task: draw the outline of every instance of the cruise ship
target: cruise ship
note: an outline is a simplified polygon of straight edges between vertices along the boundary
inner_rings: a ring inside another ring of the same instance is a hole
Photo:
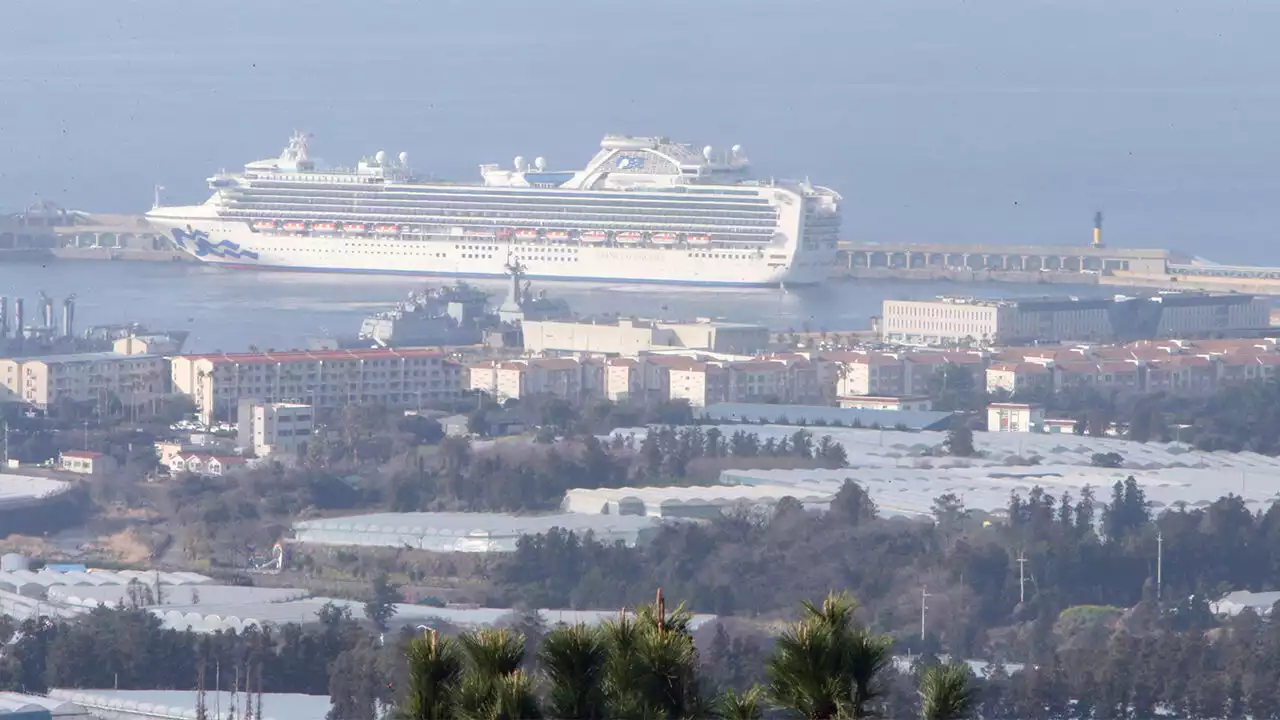
[[[202,261],[229,267],[473,277],[505,277],[509,264],[521,265],[529,278],[731,286],[813,285],[825,280],[835,259],[841,196],[807,181],[754,180],[741,145],[722,152],[657,138],[607,135],[593,159],[581,170],[553,171],[540,156],[531,163],[518,156],[508,170],[493,164],[481,165],[479,182],[446,182],[416,177],[405,152],[393,157],[380,150],[351,168],[325,168],[311,157],[308,134],[294,133],[280,157],[248,163],[240,173],[221,172],[208,179],[213,195],[202,205],[153,207],[147,220],[171,234],[178,247]]]

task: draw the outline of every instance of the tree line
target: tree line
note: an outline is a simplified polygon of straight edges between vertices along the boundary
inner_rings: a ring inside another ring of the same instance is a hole
[[[803,603],[802,617],[782,631],[766,664],[768,681],[740,693],[728,690],[716,695],[700,676],[701,669],[687,611],[667,612],[660,590],[657,601],[599,627],[578,626],[554,628],[531,652],[525,637],[508,630],[483,630],[445,639],[430,631],[408,643],[406,680],[398,695],[395,717],[407,720],[537,720],[544,717],[571,720],[702,720],[763,720],[767,713],[813,720],[877,717],[891,708],[884,684],[891,665],[890,640],[867,629],[855,616],[857,605],[846,596],[830,594],[822,604]],[[923,668],[919,677],[919,701],[916,707],[891,707],[894,717],[916,716],[930,720],[959,720],[970,715],[976,700],[967,665],[934,665]]]

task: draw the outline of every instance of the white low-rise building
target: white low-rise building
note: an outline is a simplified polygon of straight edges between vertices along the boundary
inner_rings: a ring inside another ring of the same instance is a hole
[[[987,407],[987,428],[989,432],[1039,432],[1043,430],[1044,414],[1044,407],[1038,404],[1030,403],[990,403]]]
[[[314,432],[314,410],[310,404],[279,402],[269,402],[247,399],[240,402],[237,415],[237,441],[240,448],[250,449],[258,458],[273,454],[295,455],[304,451]]]

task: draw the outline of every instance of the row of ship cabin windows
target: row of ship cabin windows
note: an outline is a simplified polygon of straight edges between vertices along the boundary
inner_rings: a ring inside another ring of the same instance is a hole
[[[719,203],[689,202],[659,204],[651,200],[647,206],[638,206],[634,204],[620,205],[617,201],[593,203],[576,198],[563,198],[549,199],[543,202],[532,202],[527,198],[507,200],[486,198],[478,201],[459,203],[445,203],[427,198],[353,198],[314,196],[303,198],[280,193],[254,195],[253,197],[233,196],[228,200],[228,208],[244,208],[258,206],[274,206],[295,207],[302,205],[340,208],[344,211],[398,210],[406,207],[472,213],[494,212],[509,209],[514,212],[539,212],[544,209],[561,211],[568,209],[583,213],[604,211],[633,213],[639,211],[682,214],[703,213],[750,215],[772,214],[776,212],[765,200],[749,203],[735,202],[731,204]],[[838,220],[839,215],[809,212],[805,219],[820,223],[829,219]],[[332,202],[316,202],[325,199]]]
[[[487,215],[467,214],[445,215],[407,211],[383,214],[363,213],[366,217],[374,216],[378,220],[362,220],[368,222],[404,221],[406,217],[414,220],[429,219],[447,223],[460,219],[466,219],[474,224],[484,220],[492,220],[489,225],[505,226],[513,222],[517,224],[544,227],[561,227],[568,222],[574,225],[590,224],[595,226],[604,225],[616,225],[631,226],[635,225],[674,226],[714,226],[720,229],[728,228],[730,232],[747,233],[756,232],[763,228],[774,229],[777,225],[777,218],[765,218],[757,220],[742,218],[712,218],[628,215],[606,216],[568,220],[561,212],[545,217],[531,217],[527,215],[512,214],[498,217]],[[284,214],[291,212],[284,209],[262,208],[252,208],[241,214],[252,216]],[[326,216],[333,213],[309,212],[309,216]],[[352,214],[349,208],[333,211],[345,215]],[[424,232],[419,228],[416,232]]]

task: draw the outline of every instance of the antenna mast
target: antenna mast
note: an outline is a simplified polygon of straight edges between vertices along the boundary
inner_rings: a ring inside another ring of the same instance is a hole
[[[1157,600],[1160,601],[1162,597],[1162,557],[1163,535],[1161,530],[1157,535]]]
[[[921,612],[920,635],[922,643],[925,637],[926,613],[928,608],[927,603],[927,598],[933,596],[927,592],[927,585],[922,588],[922,603]]]
[[[1024,553],[1020,551],[1017,561],[1019,565],[1019,580],[1020,602],[1021,603],[1025,602],[1025,565],[1028,561],[1025,557]]]

